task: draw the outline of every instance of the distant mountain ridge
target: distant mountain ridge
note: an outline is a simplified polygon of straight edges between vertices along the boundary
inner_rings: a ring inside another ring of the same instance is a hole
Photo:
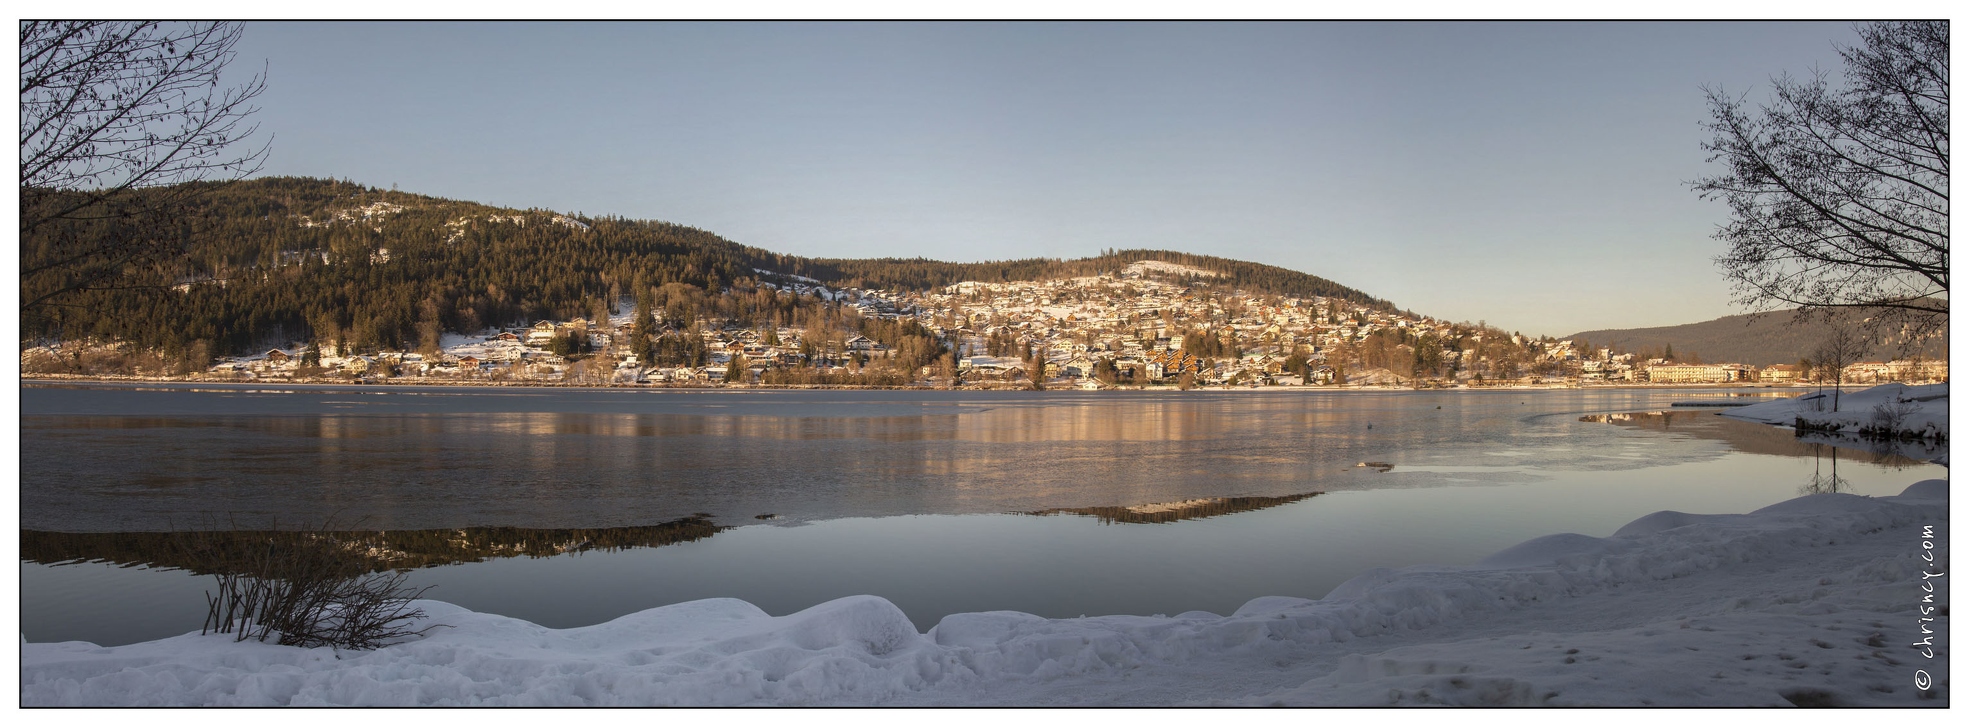
[[[1739,363],[1757,366],[1792,364],[1809,355],[1830,333],[1835,325],[1819,319],[1799,322],[1790,310],[1761,314],[1732,315],[1708,321],[1673,326],[1583,331],[1564,338],[1587,341],[1594,347],[1615,346],[1630,352],[1662,352],[1671,345],[1677,357],[1686,358],[1693,354],[1710,363]],[[1945,336],[1907,352],[1890,343],[1879,343],[1865,359],[1886,360],[1917,353],[1928,358],[1947,358],[1947,341]],[[1858,323],[1850,318],[1840,322],[1848,326]]]

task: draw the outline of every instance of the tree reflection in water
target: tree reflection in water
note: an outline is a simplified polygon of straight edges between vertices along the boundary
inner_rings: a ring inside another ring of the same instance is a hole
[[[201,574],[224,572],[225,553],[241,551],[275,540],[303,539],[330,543],[343,550],[361,555],[373,570],[407,569],[523,556],[537,558],[591,550],[610,551],[661,546],[707,538],[731,527],[715,525],[706,517],[692,517],[651,526],[589,529],[540,529],[505,527],[387,531],[335,530],[207,530],[167,532],[73,533],[21,530],[21,560],[52,565],[92,562],[182,569]]]
[[[1234,497],[1195,499],[1186,501],[1125,506],[1064,508],[1035,511],[1031,515],[1072,514],[1097,517],[1103,524],[1126,523],[1168,523],[1259,510],[1301,501],[1322,494],[1321,491],[1276,497]]]
[[[1840,448],[1811,442],[1814,460],[1814,473],[1800,489],[1801,494],[1838,493],[1852,488],[1850,482],[1838,476],[1838,457]],[[1822,471],[1822,455],[1830,457],[1830,473]],[[1876,459],[1883,459],[1894,456],[1885,454],[1875,453]]]

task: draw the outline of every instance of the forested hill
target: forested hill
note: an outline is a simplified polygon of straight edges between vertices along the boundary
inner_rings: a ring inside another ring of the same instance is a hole
[[[1355,302],[1383,311],[1394,308],[1392,303],[1326,279],[1279,267],[1211,256],[1168,251],[1133,249],[1108,252],[1098,257],[1070,260],[1041,258],[973,263],[954,263],[917,258],[849,259],[815,259],[802,261],[790,272],[841,285],[866,288],[927,289],[964,281],[997,282],[1058,279],[1112,273],[1132,263],[1144,260],[1162,261],[1221,273],[1226,284],[1247,290],[1294,297],[1331,297]]]
[[[23,318],[24,339],[100,337],[177,350],[195,341],[208,341],[218,354],[333,333],[362,346],[412,348],[444,331],[461,332],[588,316],[621,300],[661,290],[667,299],[689,294],[696,311],[733,320],[788,320],[819,303],[761,298],[751,288],[763,271],[810,277],[831,286],[921,289],[962,281],[1039,280],[1114,271],[1136,260],[1159,260],[1219,272],[1208,283],[1279,295],[1335,297],[1384,311],[1393,305],[1325,279],[1271,266],[1167,251],[1122,251],[1082,260],[1037,259],[980,263],[897,260],[808,259],[737,244],[708,231],[671,223],[504,208],[369,187],[346,181],[288,177],[247,180],[215,188],[183,219],[191,246],[183,261],[145,272],[147,287],[91,292],[71,299],[48,315]],[[103,236],[107,230],[71,227],[22,240],[22,267],[52,257],[51,235]]]
[[[1614,346],[1626,351],[1660,355],[1671,347],[1677,357],[1686,360],[1692,355],[1711,363],[1739,363],[1757,366],[1798,363],[1825,340],[1833,329],[1833,324],[1819,320],[1799,321],[1789,312],[1774,312],[1761,315],[1734,315],[1703,322],[1675,326],[1581,332],[1567,338],[1586,340],[1594,346]],[[1929,358],[1944,358],[1948,355],[1946,335],[1914,350],[1903,353],[1898,345],[1878,343],[1864,359],[1885,360],[1916,353]],[[1855,326],[1860,322],[1842,320],[1840,325]]]

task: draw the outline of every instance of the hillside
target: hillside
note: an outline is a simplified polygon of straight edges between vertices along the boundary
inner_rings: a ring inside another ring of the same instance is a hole
[[[1703,322],[1663,327],[1583,331],[1564,338],[1585,340],[1595,347],[1612,346],[1625,351],[1659,354],[1671,346],[1678,357],[1686,359],[1693,353],[1705,362],[1730,362],[1761,366],[1795,363],[1806,356],[1828,336],[1834,325],[1821,320],[1797,321],[1790,312],[1774,312],[1760,315],[1734,315]],[[1905,354],[1918,353],[1927,358],[1947,358],[1946,336]],[[1880,343],[1864,358],[1878,360],[1892,359],[1905,355],[1897,345]],[[1841,319],[1847,326],[1854,322]]]
[[[973,263],[952,263],[923,259],[820,259],[799,261],[790,272],[838,285],[887,289],[919,289],[934,288],[965,281],[997,282],[1053,280],[1110,273],[1136,261],[1153,260],[1219,272],[1229,286],[1256,292],[1306,298],[1318,296],[1348,300],[1379,310],[1393,310],[1393,304],[1360,291],[1319,277],[1279,267],[1211,256],[1156,250],[1133,249],[1107,252],[1098,257],[1070,260],[1041,258]]]
[[[1239,288],[1261,294],[1342,299],[1372,310],[1393,310],[1391,303],[1323,278],[1272,266],[1168,251],[1122,251],[1080,260],[1037,259],[968,263],[915,259],[810,259],[741,245],[704,230],[664,222],[503,208],[370,187],[345,181],[290,177],[253,179],[213,189],[184,220],[193,242],[181,263],[145,272],[144,289],[91,292],[23,323],[24,340],[102,338],[176,352],[204,341],[214,354],[247,352],[266,345],[311,338],[345,340],[359,347],[414,348],[443,334],[588,316],[647,294],[689,299],[685,309],[740,324],[825,317],[832,304],[816,298],[760,296],[753,282],[797,275],[831,287],[925,289],[962,281],[1044,280],[1111,272],[1137,260],[1167,261],[1220,273],[1199,285]],[[56,256],[51,240],[63,234],[81,237],[114,233],[81,226],[22,240],[22,266]],[[39,282],[23,279],[24,295]]]

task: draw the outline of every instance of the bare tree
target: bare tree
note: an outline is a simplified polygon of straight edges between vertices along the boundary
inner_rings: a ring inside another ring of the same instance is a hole
[[[1857,362],[1872,349],[1872,341],[1846,327],[1838,327],[1814,350],[1812,358],[1819,366],[1822,372],[1829,373],[1834,380],[1833,411],[1838,412],[1840,388],[1843,383],[1843,371],[1846,366]]]
[[[1776,78],[1774,100],[1751,111],[1742,97],[1707,88],[1712,119],[1703,125],[1715,135],[1704,147],[1726,171],[1691,183],[1703,197],[1727,203],[1733,218],[1714,235],[1731,246],[1717,261],[1734,285],[1739,303],[1761,310],[1798,306],[1806,314],[1862,308],[1875,330],[1903,335],[1903,343],[1946,332],[1948,304],[1948,22],[1877,23],[1860,26],[1861,47],[1841,49],[1846,83],[1836,90],[1822,71],[1808,79]]]
[[[145,266],[178,257],[197,230],[183,213],[186,206],[213,186],[187,183],[234,181],[258,171],[271,143],[240,151],[240,144],[257,131],[245,119],[258,109],[250,103],[264,88],[264,74],[232,87],[220,87],[222,70],[235,58],[241,24],[90,21],[25,21],[21,22],[20,199],[22,314],[42,314],[76,291],[134,286],[133,276]]]

